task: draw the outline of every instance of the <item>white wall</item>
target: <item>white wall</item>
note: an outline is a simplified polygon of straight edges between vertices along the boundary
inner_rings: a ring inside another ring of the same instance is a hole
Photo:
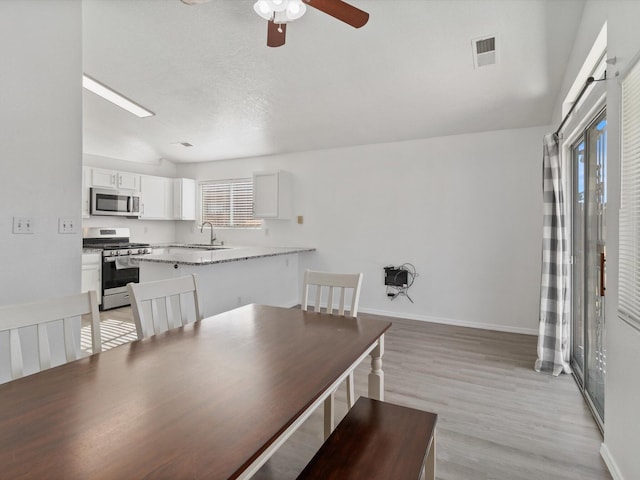
[[[82,126],[81,121],[81,3],[74,1],[53,2],[48,0],[0,1],[0,58],[2,62],[0,80],[0,305],[19,303],[50,297],[80,293],[81,251],[81,233],[58,235],[58,217],[71,218],[80,224]],[[25,361],[25,373],[33,372],[36,367],[35,348],[36,344],[35,329],[27,329],[21,338]],[[0,383],[9,380],[8,336],[5,332],[0,338]],[[52,346],[52,364],[64,362],[61,328],[49,330]],[[12,220],[14,216],[33,218],[34,233],[29,235],[12,235]]]
[[[640,478],[640,372],[640,332],[617,318],[618,270],[618,219],[620,184],[620,79],[616,74],[630,67],[633,58],[640,54],[640,29],[637,24],[640,17],[640,1],[608,1],[608,58],[616,57],[616,63],[608,68],[607,96],[608,100],[608,186],[610,202],[608,208],[607,231],[608,264],[607,269],[607,289],[609,294],[606,306],[607,370],[605,397],[605,444],[603,452],[613,465],[615,478],[629,480]]]
[[[541,141],[548,127],[464,135],[398,143],[373,145],[237,160],[177,166],[179,175],[204,180],[245,177],[258,170],[284,169],[292,173],[294,186],[294,215],[304,215],[304,224],[299,225],[293,221],[268,221],[264,229],[251,231],[217,230],[218,237],[228,243],[315,246],[318,252],[304,257],[310,261],[305,267],[338,271],[363,271],[365,275],[361,300],[362,311],[503,330],[534,333],[537,325],[541,237]],[[405,298],[389,301],[383,283],[383,266],[411,262],[420,274],[410,292],[414,305]],[[201,242],[205,235],[184,222],[176,230],[178,241]]]
[[[83,227],[125,227],[130,229],[131,235],[131,241],[142,243],[169,243],[175,241],[175,221],[129,219],[125,217],[95,216],[83,219]],[[126,172],[168,177],[176,177],[176,166],[171,161],[161,160],[156,164],[131,162],[123,160],[98,156],[85,153],[83,157],[84,166],[102,168]]]
[[[81,234],[58,235],[58,217],[73,218],[80,224],[81,216],[80,200],[82,131],[81,118],[81,3],[73,1],[30,0],[26,1],[0,1],[0,56],[2,63],[0,97],[0,305],[23,302],[46,297],[72,294],[80,292],[81,250]],[[12,220],[14,216],[33,217],[35,234],[30,235],[12,235]]]

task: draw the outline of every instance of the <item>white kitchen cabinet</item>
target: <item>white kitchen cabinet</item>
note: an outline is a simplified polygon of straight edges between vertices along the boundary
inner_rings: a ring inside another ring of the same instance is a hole
[[[94,253],[83,253],[82,256],[81,292],[83,293],[91,290],[95,290],[97,294],[98,304],[101,304],[101,261],[102,261],[100,252]]]
[[[275,171],[271,172],[255,172],[253,175],[253,215],[256,218],[273,219],[290,219],[292,210],[291,199],[291,176],[288,172],[282,171]]]
[[[110,170],[96,168],[92,168],[91,177],[91,182],[90,187],[109,188],[122,189],[138,191],[140,188],[140,175],[127,172],[121,172]]]
[[[195,220],[196,184],[195,179],[181,178],[173,179],[173,218],[177,220]]]
[[[170,220],[174,218],[173,193],[173,178],[160,177],[145,175],[140,175],[140,192],[141,204],[140,219],[166,220]]]
[[[83,167],[82,180],[82,218],[89,218],[90,214],[90,190],[89,190],[91,182],[91,168],[87,167]]]
[[[140,175],[135,174],[131,173],[127,173],[119,172],[117,176],[118,181],[117,188],[122,189],[133,190],[138,191],[140,188]]]

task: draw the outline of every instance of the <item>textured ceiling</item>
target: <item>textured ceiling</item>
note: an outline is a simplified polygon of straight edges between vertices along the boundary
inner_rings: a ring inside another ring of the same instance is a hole
[[[549,124],[584,4],[583,0],[354,0],[348,2],[370,13],[369,23],[356,30],[313,8],[287,28],[287,44],[279,48],[266,47],[266,22],[253,12],[253,0],[217,0],[189,7],[178,0],[83,0],[83,71],[156,113],[154,117],[140,119],[84,91],[84,153],[132,161],[154,162],[161,158],[176,162],[196,162],[423,138]],[[474,70],[471,43],[473,38],[496,34],[498,38],[499,64]],[[185,141],[194,145],[189,148],[173,144]]]

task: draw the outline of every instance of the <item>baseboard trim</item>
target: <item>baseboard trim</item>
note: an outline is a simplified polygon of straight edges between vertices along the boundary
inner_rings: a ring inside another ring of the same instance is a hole
[[[611,475],[614,480],[625,480],[621,473],[606,444],[603,442],[600,449],[600,454],[604,461]]]
[[[529,328],[516,327],[494,324],[478,323],[461,320],[406,313],[400,313],[396,312],[365,308],[359,308],[359,312],[392,317],[397,318],[401,318],[449,325],[483,329],[487,330],[530,335],[538,335],[538,330]]]

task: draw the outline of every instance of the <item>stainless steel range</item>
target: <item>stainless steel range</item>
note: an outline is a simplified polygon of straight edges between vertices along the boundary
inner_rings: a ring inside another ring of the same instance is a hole
[[[132,282],[136,284],[139,280],[139,268],[135,259],[140,256],[153,253],[150,245],[145,243],[130,243],[130,232],[128,228],[116,228],[92,227],[83,229],[83,248],[102,249],[102,303],[99,310],[106,310],[130,304],[126,285]]]

